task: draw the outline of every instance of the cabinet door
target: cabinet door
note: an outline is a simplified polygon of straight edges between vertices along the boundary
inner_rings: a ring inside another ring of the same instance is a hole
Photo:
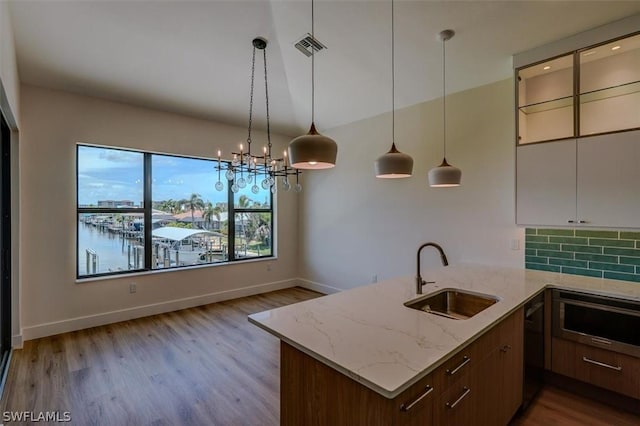
[[[640,131],[625,132],[591,137],[579,140],[577,145],[578,155],[578,219],[585,221],[589,225],[611,227],[640,227]]]
[[[566,226],[571,221],[576,219],[576,141],[572,139],[564,141],[552,142],[517,147],[517,154],[516,223],[523,225],[545,225]]]
[[[497,410],[498,419],[497,424],[506,425],[513,416],[522,403],[523,383],[523,352],[524,348],[523,333],[524,324],[523,309],[520,309],[508,319],[504,321],[504,326],[501,330],[501,335],[500,346],[497,352],[499,359],[500,395],[499,396],[501,402]]]

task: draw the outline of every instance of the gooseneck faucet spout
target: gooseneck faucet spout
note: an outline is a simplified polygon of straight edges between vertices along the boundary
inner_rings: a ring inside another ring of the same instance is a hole
[[[441,259],[443,266],[448,266],[448,260],[444,251],[440,245],[436,243],[432,242],[428,242],[423,244],[418,248],[417,255],[417,263],[416,286],[416,294],[422,294],[422,287],[428,283],[424,281],[421,276],[421,270],[420,263],[421,265],[420,257],[422,249],[428,246],[433,247],[439,251]]]

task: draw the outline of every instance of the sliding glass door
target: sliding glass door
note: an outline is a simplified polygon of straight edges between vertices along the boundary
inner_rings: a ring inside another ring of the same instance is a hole
[[[6,368],[11,346],[11,218],[10,214],[11,208],[11,188],[10,181],[11,173],[10,150],[10,130],[2,114],[0,114],[1,121],[0,142],[0,187],[1,191],[0,200],[0,373],[1,377]]]

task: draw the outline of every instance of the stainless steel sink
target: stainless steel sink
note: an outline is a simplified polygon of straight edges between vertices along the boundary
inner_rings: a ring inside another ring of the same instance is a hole
[[[453,319],[468,319],[496,303],[499,299],[495,296],[454,289],[444,289],[435,293],[419,299],[406,302],[404,305],[410,308]]]

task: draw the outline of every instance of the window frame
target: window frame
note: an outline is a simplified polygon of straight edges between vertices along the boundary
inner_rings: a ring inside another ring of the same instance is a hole
[[[233,182],[225,179],[227,194],[227,213],[228,229],[227,260],[223,261],[189,265],[179,265],[162,268],[153,268],[152,261],[153,248],[152,231],[152,212],[153,208],[152,193],[153,174],[152,165],[153,156],[174,157],[210,161],[214,167],[219,160],[211,158],[137,150],[133,149],[83,143],[76,143],[76,220],[76,245],[75,249],[76,257],[76,280],[103,278],[129,274],[152,272],[173,271],[186,268],[201,267],[207,267],[239,262],[253,261],[258,259],[275,258],[275,222],[274,193],[269,190],[269,208],[235,208],[234,192],[230,189]],[[144,235],[143,239],[144,255],[144,267],[140,268],[80,275],[79,231],[80,219],[81,214],[115,214],[142,213],[144,220]],[[79,151],[82,147],[114,150],[139,153],[143,155],[143,207],[110,208],[98,207],[80,207],[79,198]],[[266,255],[247,257],[236,257],[235,250],[235,216],[242,213],[270,213],[270,254]],[[223,160],[219,163],[229,164],[231,162]],[[216,172],[212,166],[212,174]]]

